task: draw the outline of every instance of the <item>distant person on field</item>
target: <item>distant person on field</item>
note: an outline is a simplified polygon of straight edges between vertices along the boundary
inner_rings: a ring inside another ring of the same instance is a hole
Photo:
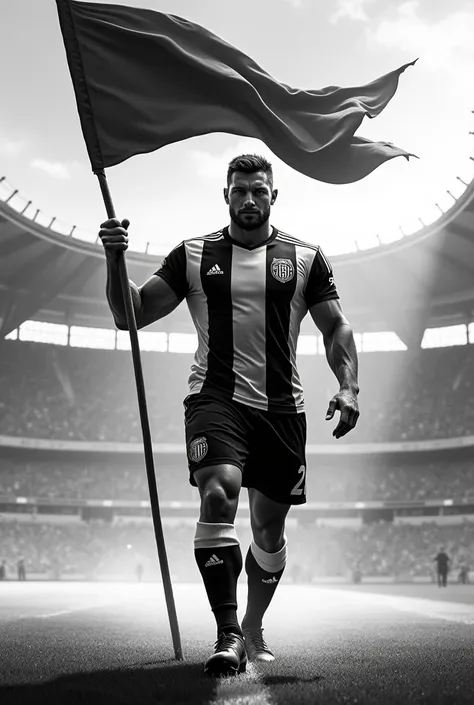
[[[18,577],[18,581],[22,581],[26,580],[26,574],[24,560],[23,558],[20,558],[17,563]]]
[[[353,570],[352,580],[354,584],[360,584],[362,580],[362,572],[360,562],[357,562]]]
[[[53,580],[58,581],[61,579],[61,566],[60,561],[56,558],[54,558],[51,563],[51,567],[52,575]]]
[[[138,563],[136,567],[136,571],[138,583],[142,581],[143,573],[143,565],[140,563]]]
[[[450,558],[445,551],[445,547],[443,545],[440,550],[433,560],[435,561],[437,565],[438,587],[447,587],[447,579],[449,567]]]
[[[303,574],[303,569],[301,565],[297,563],[296,563],[291,567],[291,572],[292,582],[296,584],[303,582],[302,578]]]
[[[3,560],[0,565],[0,580],[5,580],[7,579],[6,570],[6,562],[7,561]]]
[[[460,566],[459,577],[459,581],[463,584],[467,584],[469,581],[469,568],[466,562],[464,561]]]

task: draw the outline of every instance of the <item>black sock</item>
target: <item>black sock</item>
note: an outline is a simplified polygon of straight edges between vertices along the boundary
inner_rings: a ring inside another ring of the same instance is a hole
[[[248,628],[257,629],[261,628],[263,616],[269,605],[272,599],[277,586],[284,571],[284,568],[276,572],[268,572],[261,568],[257,562],[250,548],[249,549],[246,557],[245,568],[248,578],[248,601],[246,613],[242,622],[242,628]]]
[[[217,625],[217,632],[218,634],[222,632],[238,634],[242,636],[242,631],[237,618],[237,612],[235,608],[224,607],[213,610]]]
[[[242,634],[237,618],[237,581],[242,569],[242,556],[239,544],[223,547],[195,549],[195,556],[197,564],[201,573],[211,608],[215,615],[218,631],[232,632]]]

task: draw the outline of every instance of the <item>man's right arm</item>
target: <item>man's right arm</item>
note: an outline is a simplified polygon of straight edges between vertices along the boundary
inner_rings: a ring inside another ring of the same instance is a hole
[[[133,281],[129,281],[137,326],[138,330],[145,327],[169,314],[179,305],[180,301],[173,290],[161,277],[154,275],[139,288]],[[117,260],[116,262],[107,258],[107,274],[106,295],[116,326],[120,330],[128,330]]]
[[[119,252],[128,249],[128,238],[127,229],[129,225],[129,220],[123,220],[121,226],[117,219],[112,219],[102,224],[99,235],[105,248],[107,268],[106,296],[117,328],[121,330],[128,330],[118,264]],[[138,330],[147,326],[172,312],[179,304],[181,300],[170,285],[159,276],[153,275],[140,288],[133,282],[129,281],[136,320]]]

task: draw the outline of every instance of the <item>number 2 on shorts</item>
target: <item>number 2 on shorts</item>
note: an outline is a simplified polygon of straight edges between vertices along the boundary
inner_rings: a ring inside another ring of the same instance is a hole
[[[306,470],[306,468],[303,464],[298,470],[298,474],[301,474],[301,477],[291,491],[291,495],[297,495],[299,496],[303,494],[303,490],[302,486],[305,480]]]

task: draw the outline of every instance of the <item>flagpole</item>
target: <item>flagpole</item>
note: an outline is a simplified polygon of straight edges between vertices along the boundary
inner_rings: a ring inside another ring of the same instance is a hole
[[[127,324],[130,336],[131,346],[143,439],[145,460],[153,522],[166,602],[175,655],[176,660],[183,660],[183,656],[176,610],[163,532],[155,473],[151,436],[147,408],[143,374],[135,315],[126,262],[124,252],[120,251],[118,259],[118,265],[126,315]],[[102,195],[108,218],[116,218],[115,211],[104,169],[98,169],[93,171],[98,178]]]

